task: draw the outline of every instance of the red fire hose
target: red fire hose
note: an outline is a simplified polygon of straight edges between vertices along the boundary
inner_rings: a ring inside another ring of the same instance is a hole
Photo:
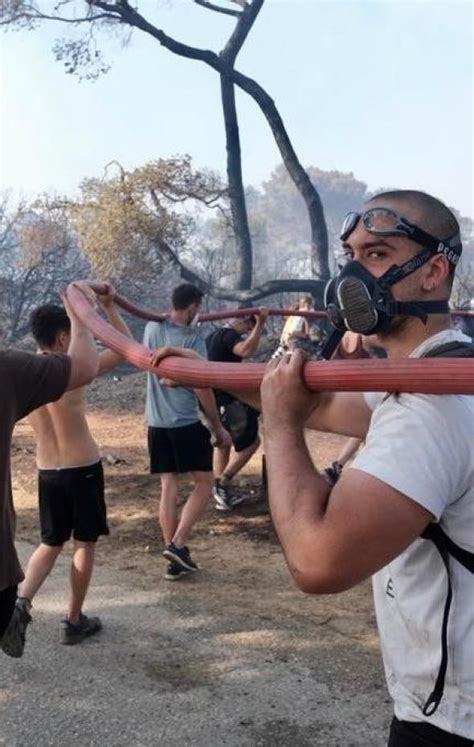
[[[447,394],[474,394],[474,359],[439,359],[365,360],[308,362],[304,370],[304,380],[307,387],[314,391],[364,391],[409,392]],[[254,391],[259,388],[266,364],[248,363],[220,363],[185,359],[177,357],[166,358],[155,368],[150,363],[151,351],[143,345],[115,330],[100,316],[79,286],[71,282],[65,294],[73,310],[84,324],[101,342],[139,368],[146,369],[190,387],[211,387],[239,391]],[[165,316],[138,309],[126,299],[115,296],[117,304],[131,313],[146,319],[163,320]],[[255,313],[255,309],[221,312],[200,316],[200,320],[217,319],[246,315]],[[272,308],[271,314],[294,315],[293,311]],[[90,288],[97,292],[104,291],[104,286],[99,283],[89,282]],[[311,314],[321,316],[325,312],[306,312],[305,316]]]

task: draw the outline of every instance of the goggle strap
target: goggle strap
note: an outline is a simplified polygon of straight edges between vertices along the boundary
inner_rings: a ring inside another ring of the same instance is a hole
[[[387,286],[391,286],[403,279],[417,270],[429,260],[434,254],[430,249],[426,249],[400,266],[395,265],[390,268],[378,279],[378,283]]]
[[[447,301],[429,301],[421,302],[389,302],[387,311],[390,315],[417,316],[426,324],[428,314],[445,314],[449,313],[449,305]]]

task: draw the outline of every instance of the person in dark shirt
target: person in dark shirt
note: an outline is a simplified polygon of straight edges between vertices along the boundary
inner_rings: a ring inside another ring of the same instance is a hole
[[[224,427],[231,433],[232,447],[215,449],[214,468],[216,481],[213,493],[217,509],[223,511],[231,510],[245,499],[244,496],[233,494],[231,487],[233,478],[247,463],[258,448],[260,442],[258,434],[258,412],[252,408],[236,399],[231,395],[220,390],[215,390],[216,400]],[[255,315],[231,319],[227,324],[211,333],[206,340],[207,353],[209,361],[230,362],[240,362],[244,359],[249,358],[256,352],[268,314],[267,308],[259,308]]]
[[[71,344],[67,356],[54,353],[42,356],[15,350],[0,350],[0,357],[0,648],[11,656],[22,656],[22,645],[18,652],[11,647],[11,638],[23,637],[29,619],[14,614],[18,583],[24,578],[14,545],[15,515],[12,498],[10,464],[10,446],[15,423],[40,406],[60,398],[66,390],[71,390],[90,382],[96,376],[98,365],[98,355],[92,335],[68,307],[71,324]],[[76,283],[88,297],[94,301],[95,297],[86,284]]]

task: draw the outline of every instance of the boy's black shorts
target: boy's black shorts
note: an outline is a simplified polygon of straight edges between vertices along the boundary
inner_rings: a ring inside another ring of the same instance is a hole
[[[150,458],[150,473],[182,473],[198,471],[212,472],[213,450],[210,433],[200,421],[190,425],[174,428],[162,428],[149,426],[148,431],[148,446]]]
[[[96,542],[99,536],[109,534],[104,497],[104,480],[102,464],[98,463],[82,467],[53,470],[39,470],[39,503],[41,534],[41,539],[44,544],[51,546],[60,546],[71,537],[81,542]]]
[[[259,413],[251,407],[236,399],[225,403],[220,406],[220,415],[222,424],[231,435],[233,445],[236,452],[242,451],[255,443],[258,437],[258,421]]]

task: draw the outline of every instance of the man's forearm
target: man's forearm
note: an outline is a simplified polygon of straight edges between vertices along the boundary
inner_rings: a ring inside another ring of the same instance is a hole
[[[219,415],[213,390],[209,388],[204,389],[196,389],[195,392],[198,399],[204,411],[204,413],[213,431],[217,431],[221,426]]]
[[[304,437],[302,428],[284,427],[273,428],[265,426],[264,435],[265,451],[267,463],[269,500],[272,517],[290,568],[294,574],[298,575],[298,569],[305,567],[306,560],[304,556],[306,544],[302,541],[308,530],[314,532],[323,521],[331,488],[326,481],[316,470],[311,459]]]
[[[121,332],[132,339],[133,336],[128,326],[120,314],[116,306],[113,305],[105,309],[105,312],[109,322],[117,331]]]
[[[248,337],[243,341],[242,346],[242,357],[245,358],[252,356],[256,351],[258,347],[261,337],[263,331],[264,323],[259,323],[258,320],[256,325]]]
[[[110,372],[123,361],[123,356],[109,349],[107,349],[100,354],[99,359],[99,376]],[[114,305],[105,308],[105,312],[109,322],[115,329],[130,338],[133,337],[131,332],[127,325]]]
[[[77,321],[73,321],[71,325],[71,338],[68,353],[71,359],[71,372],[67,389],[73,389],[91,382],[98,373],[99,359],[98,353],[94,339],[92,335],[87,328]]]

